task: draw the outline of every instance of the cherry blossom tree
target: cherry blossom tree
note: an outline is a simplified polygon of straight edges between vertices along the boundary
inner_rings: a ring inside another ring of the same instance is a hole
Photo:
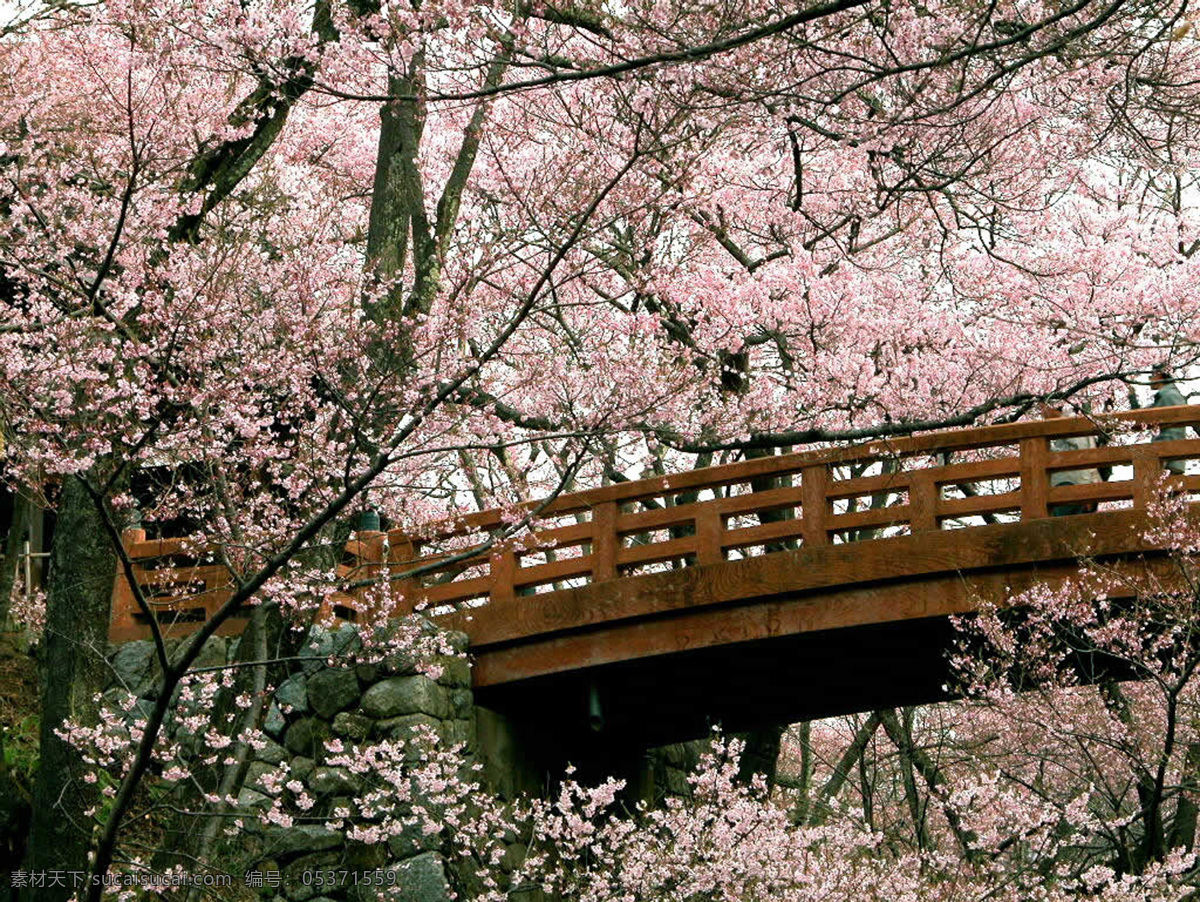
[[[57,677],[47,688],[36,854],[78,862],[91,841],[94,874],[107,872],[140,781],[153,768],[163,721],[205,640],[235,613],[276,603],[294,617],[310,614],[340,589],[335,560],[349,514],[371,506],[414,533],[440,516],[548,496],[561,489],[812,442],[835,442],[1018,416],[1043,397],[1125,403],[1124,377],[1194,359],[1194,323],[1196,41],[1184,3],[885,3],[839,0],[784,14],[769,4],[320,3],[129,1],[27,14],[6,33],[0,111],[4,229],[0,242],[0,393],[8,478],[58,509],[46,611],[45,664]],[[102,725],[92,704],[104,644],[109,590],[118,567],[133,575],[119,536],[136,512],[146,525],[186,523],[200,550],[226,565],[235,589],[228,604],[175,650],[154,632],[162,679],[157,703],[121,765],[106,821],[90,841],[87,788],[71,800],[48,782],[75,753],[55,733],[68,718],[82,731]],[[525,527],[520,514],[487,547]]]

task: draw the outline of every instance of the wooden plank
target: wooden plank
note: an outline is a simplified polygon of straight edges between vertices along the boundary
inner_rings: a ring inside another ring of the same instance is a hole
[[[145,540],[134,543],[127,549],[130,556],[136,560],[151,559],[171,555],[184,554],[185,546],[189,546],[195,541],[188,537],[180,537],[178,538]],[[187,554],[193,554],[190,550]]]
[[[113,637],[120,635],[125,635],[131,631],[144,630],[148,636],[151,632],[136,621],[135,615],[139,610],[133,589],[125,575],[125,568],[118,563],[111,602],[110,627],[110,637],[115,641],[127,641]],[[124,549],[128,553],[137,545],[145,541],[145,529],[127,529],[122,532],[121,539]]]
[[[489,558],[491,552],[482,552],[465,559],[454,559],[456,555],[460,555],[461,551],[449,551],[430,555],[409,563],[405,569],[427,568],[424,575],[432,575],[442,571],[459,571],[483,566]]]
[[[539,585],[570,578],[590,575],[592,571],[592,559],[590,554],[577,557],[561,559],[556,561],[517,569],[513,577],[514,585],[519,588]]]
[[[140,584],[166,585],[177,582],[189,582],[204,581],[229,582],[231,577],[227,569],[222,565],[210,564],[166,569],[147,569],[138,565],[133,566],[134,573]]]
[[[1139,511],[1145,511],[1155,496],[1156,487],[1163,471],[1163,466],[1152,445],[1141,446],[1133,462],[1133,507]]]
[[[422,601],[434,605],[468,600],[488,595],[493,582],[492,576],[490,575],[434,585],[415,591],[414,596],[418,602]]]
[[[910,523],[911,509],[908,504],[898,504],[893,506],[857,511],[850,513],[830,515],[826,522],[826,528],[831,531],[900,525]]]
[[[1071,485],[1054,486],[1049,488],[1047,498],[1051,504],[1074,502],[1111,501],[1132,499],[1134,492],[1134,482],[1130,480],[1090,483]]]
[[[803,489],[799,486],[787,486],[760,492],[748,492],[743,494],[715,500],[703,503],[712,506],[724,517],[756,513],[801,505],[803,501]]]
[[[619,548],[617,554],[617,566],[626,566],[662,562],[684,557],[696,552],[696,536],[689,536],[662,542]]]
[[[1015,512],[1020,510],[1021,502],[1021,493],[1017,491],[995,494],[985,494],[959,499],[943,499],[938,502],[938,513],[939,519],[957,518],[975,515]]]
[[[886,492],[900,493],[906,490],[913,473],[921,471],[910,470],[881,474],[869,477],[857,477],[845,479],[830,479],[825,497],[832,500],[873,495]]]
[[[626,513],[616,515],[615,526],[616,533],[623,536],[627,535],[691,525],[700,509],[709,502],[679,505],[659,509]],[[615,502],[607,502],[611,504],[615,509]]]
[[[534,554],[548,550],[556,550],[561,548],[578,546],[590,540],[593,532],[593,524],[586,522],[542,531],[536,531],[525,538],[526,543],[525,547],[516,549],[518,555]]]
[[[1098,448],[1051,452],[1048,465],[1053,470],[1080,468],[1102,464],[1118,465],[1128,465],[1136,457],[1144,452],[1138,449],[1152,448],[1154,455],[1165,458],[1200,456],[1200,439],[1118,446],[1107,446]]]
[[[392,530],[388,532],[389,562],[402,565],[411,563],[419,558],[418,546],[410,537],[399,530]]]
[[[1123,423],[1143,425],[1143,426],[1180,424],[1193,425],[1200,424],[1200,405],[1186,405],[1169,406],[1171,407],[1147,408],[1124,412],[1114,415],[1113,419]]]
[[[1001,479],[1018,479],[1020,471],[1019,457],[1015,452],[1012,456],[995,459],[958,463],[930,469],[932,476],[936,485],[949,485]]]
[[[787,519],[756,526],[724,530],[722,545],[725,549],[735,549],[795,538],[803,538],[803,521],[799,519]]]

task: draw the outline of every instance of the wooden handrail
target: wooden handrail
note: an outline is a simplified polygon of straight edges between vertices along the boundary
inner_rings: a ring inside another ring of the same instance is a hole
[[[935,432],[903,438],[878,440],[853,446],[822,448],[686,471],[664,477],[650,477],[559,496],[541,512],[546,517],[587,511],[600,502],[630,503],[647,498],[762,478],[794,474],[811,464],[837,465],[942,452],[962,451],[1013,444],[1026,437],[1064,438],[1095,434],[1103,429],[1137,426],[1199,425],[1200,406],[1183,405],[1176,407],[1147,409],[1123,412],[1093,419],[1084,417],[1060,418]],[[502,527],[512,508],[470,513],[423,530],[422,541],[431,541]],[[528,512],[537,509],[538,501],[516,506]]]
[[[360,534],[346,548],[358,562],[354,576],[393,576],[421,564],[434,576],[398,583],[408,600],[400,614],[417,604],[452,605],[484,598],[505,602],[548,585],[553,588],[618,579],[650,566],[702,566],[723,563],[728,552],[758,547],[764,552],[787,543],[814,546],[861,538],[861,530],[918,532],[939,529],[945,520],[998,515],[1027,520],[1047,517],[1056,505],[1125,501],[1137,509],[1144,507],[1153,482],[1172,458],[1200,458],[1200,440],[1147,441],[1071,451],[1051,451],[1052,440],[1132,427],[1200,426],[1200,405],[1130,411],[1095,421],[1079,416],[932,433],[853,446],[810,450],[627,482],[560,496],[540,513],[541,518],[589,518],[566,526],[535,527],[522,540],[510,542],[477,559],[437,565],[450,554],[430,546],[453,541],[452,548],[480,542],[512,516],[512,509],[478,512],[427,529],[418,537],[391,530],[388,561],[382,560],[382,533]],[[186,555],[185,539],[147,540],[132,530],[124,536],[129,554],[141,563]],[[1133,479],[1051,487],[1053,473],[1102,466],[1131,466]],[[145,629],[132,609],[132,592],[119,578],[114,595],[114,639]],[[212,567],[188,563],[155,571],[156,577],[171,569],[203,576],[205,612],[228,593],[212,578]],[[989,449],[999,456],[964,462],[902,467],[908,459]],[[892,460],[895,472],[836,479],[834,467]],[[987,481],[1009,482],[995,492],[945,498],[944,488]],[[750,491],[750,481],[789,476],[789,484],[759,492]],[[341,596],[338,612],[347,617],[362,607],[357,596]],[[684,492],[707,493],[713,496],[674,506],[673,496]],[[1200,476],[1175,478],[1180,489],[1200,491]],[[666,504],[637,511],[635,505],[661,498]],[[855,500],[873,502],[867,509],[842,509]],[[783,512],[766,520],[766,511]]]

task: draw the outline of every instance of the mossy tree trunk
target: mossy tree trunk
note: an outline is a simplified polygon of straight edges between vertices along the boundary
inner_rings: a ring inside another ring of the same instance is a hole
[[[66,720],[93,726],[99,717],[95,696],[103,690],[107,666],[104,655],[109,625],[111,596],[117,560],[101,516],[83,483],[78,478],[64,481],[52,547],[45,630],[40,657],[42,697],[40,735],[40,761],[34,788],[34,805],[27,868],[33,871],[84,871],[88,865],[86,859],[93,820],[84,813],[95,804],[96,790],[82,781],[82,766],[78,752],[55,734]],[[65,886],[46,886],[26,889],[21,898],[30,902],[61,902],[76,892],[68,878]]]

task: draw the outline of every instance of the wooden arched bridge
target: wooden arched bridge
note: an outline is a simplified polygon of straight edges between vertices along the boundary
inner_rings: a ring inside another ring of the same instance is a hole
[[[464,561],[461,553],[512,521],[512,510],[475,513],[416,539],[401,533],[358,533],[348,546],[343,574],[352,580],[393,576],[423,565],[423,576],[401,583],[408,609],[420,603],[439,622],[469,634],[477,701],[504,712],[553,722],[564,743],[589,731],[588,719],[602,716],[609,729],[651,744],[702,734],[713,719],[733,729],[944,697],[948,617],[1042,582],[1057,582],[1076,572],[1076,558],[1087,555],[1129,569],[1154,565],[1154,552],[1143,539],[1147,503],[1164,477],[1179,491],[1200,492],[1200,475],[1166,476],[1166,461],[1200,459],[1200,439],[1157,440],[1160,428],[1200,424],[1200,406],[1138,410],[1104,419],[1063,418],[926,434],[906,439],[775,456],[561,495],[538,512],[537,525],[519,542]],[[183,540],[147,540],[139,530],[125,535],[138,575],[168,634],[191,630],[229,597],[224,569],[182,557]],[[127,585],[117,580],[111,638],[117,641],[149,635]],[[1097,468],[1106,478],[1092,483],[1052,486],[1054,473]],[[1054,450],[1053,440],[1100,433],[1109,443],[1083,450]],[[363,597],[341,597],[335,613],[353,619],[362,614]],[[1071,503],[1098,510],[1070,516],[1050,516]]]

